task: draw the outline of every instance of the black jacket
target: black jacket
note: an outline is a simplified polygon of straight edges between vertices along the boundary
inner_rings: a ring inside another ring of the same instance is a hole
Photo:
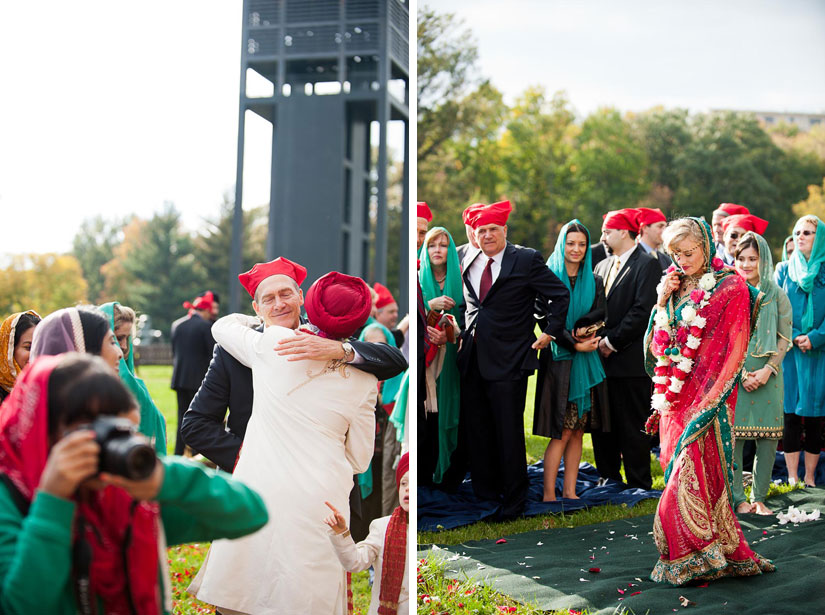
[[[203,382],[183,418],[180,432],[186,444],[209,459],[228,472],[233,470],[245,433],[247,424],[251,416],[253,401],[252,371],[239,362],[220,346],[216,344],[212,360]],[[349,340],[364,362],[354,366],[383,380],[391,378],[404,371],[408,367],[401,351],[386,344],[376,344]],[[228,408],[229,412],[226,430],[223,425]]]
[[[480,373],[485,380],[498,381],[520,379],[538,367],[537,351],[531,348],[535,340],[535,307],[537,299],[548,321],[544,331],[557,338],[562,335],[569,301],[569,292],[563,283],[551,272],[538,252],[530,248],[512,245],[508,242],[504,251],[500,272],[484,300],[480,303],[469,281],[470,262],[463,273],[466,310],[465,318],[466,326],[462,336],[462,346],[457,359],[460,371],[466,373],[472,351],[476,349]],[[486,258],[480,251],[476,258]]]
[[[173,322],[171,329],[171,339],[173,359],[173,369],[171,386],[172,390],[187,390],[194,391],[199,388],[210,364],[215,343],[211,333],[212,322],[202,318],[196,312],[190,316],[186,316]]]
[[[657,299],[656,288],[662,276],[661,268],[657,259],[637,246],[617,276],[606,296],[607,308],[606,329],[601,333],[616,350],[603,362],[606,375],[613,378],[634,377],[645,377],[643,345],[643,338],[647,328],[652,308]],[[595,273],[607,281],[609,270],[614,264],[616,256],[611,256],[596,266]]]

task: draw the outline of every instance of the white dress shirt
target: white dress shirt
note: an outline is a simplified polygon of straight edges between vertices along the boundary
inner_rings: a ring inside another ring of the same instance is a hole
[[[613,278],[611,282],[611,290],[612,288],[612,284],[615,284],[627,262],[635,250],[639,248],[637,243],[634,247],[628,250],[621,255],[617,257],[618,261],[618,268],[612,271],[608,273],[608,279],[612,276]],[[606,336],[603,341],[608,348],[616,353],[616,349],[612,345]],[[608,280],[604,280],[606,290]],[[616,264],[615,261],[612,267],[616,268]]]
[[[470,283],[477,297],[479,297],[480,285],[481,278],[488,262],[489,258],[494,259],[491,268],[492,279],[491,288],[497,279],[501,269],[501,265],[503,257],[504,249],[491,258],[479,250],[476,256],[469,266],[468,277]]]

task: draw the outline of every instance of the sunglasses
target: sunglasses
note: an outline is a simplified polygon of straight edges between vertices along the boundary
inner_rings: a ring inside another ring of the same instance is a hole
[[[728,236],[732,239],[738,239],[740,236],[740,234],[736,232],[731,232]]]
[[[795,237],[796,236],[801,236],[799,235],[807,236],[814,235],[816,231],[812,231],[807,229],[805,230],[799,230],[794,232]]]

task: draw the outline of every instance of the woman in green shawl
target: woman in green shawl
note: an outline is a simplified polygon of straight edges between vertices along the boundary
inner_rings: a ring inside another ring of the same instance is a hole
[[[735,252],[735,265],[737,272],[752,286],[759,289],[760,311],[754,332],[750,340],[735,409],[734,433],[735,437],[733,494],[735,510],[738,514],[753,512],[762,515],[774,514],[764,503],[770,483],[778,441],[783,436],[783,393],[782,361],[791,343],[792,311],[788,296],[774,283],[772,257],[768,244],[762,236],[748,231],[740,239]],[[756,453],[754,460],[751,502],[746,501],[742,477],[743,451],[746,440],[755,441]]]
[[[421,477],[422,484],[436,483],[451,488],[463,479],[463,468],[458,468],[448,476],[447,472],[451,465],[451,459],[458,443],[460,400],[460,377],[456,362],[457,344],[448,343],[438,349],[441,354],[430,363],[430,369],[440,363],[440,371],[435,379],[435,401],[429,395],[425,403],[426,419],[428,423],[437,417],[437,437],[434,429],[420,431],[434,437],[429,440],[437,440],[437,447],[435,441],[419,443],[419,450],[428,455],[436,454],[435,462],[427,467],[435,467],[432,477]],[[422,244],[419,277],[423,298],[429,310],[451,316],[458,327],[463,328],[463,285],[456,247],[450,234],[444,227],[434,227],[428,231]]]
[[[132,342],[135,319],[135,312],[127,306],[123,306],[116,302],[109,302],[98,307],[107,317],[124,356],[119,363],[119,375],[121,379],[137,400],[140,408],[140,417],[139,431],[152,441],[158,454],[166,455],[166,430],[165,419],[154,403],[144,382],[135,374],[134,357]]]
[[[602,364],[596,352],[600,338],[593,332],[585,338],[582,329],[605,320],[605,294],[603,280],[592,272],[589,231],[577,220],[571,220],[561,229],[553,252],[546,264],[570,291],[570,302],[563,335],[552,343],[550,349],[541,352],[536,389],[533,434],[551,438],[544,455],[544,501],[555,501],[557,476],[562,456],[565,468],[562,491],[562,498],[577,499],[575,490],[585,428],[609,431],[608,409]]]
[[[825,224],[816,215],[805,215],[796,222],[793,232],[795,248],[788,261],[778,264],[775,276],[776,284],[787,293],[793,312],[792,347],[785,361],[784,429],[783,446],[790,483],[798,481],[798,466],[801,449],[805,449],[805,484],[814,487],[814,475],[822,444],[823,421],[825,416],[825,265]]]

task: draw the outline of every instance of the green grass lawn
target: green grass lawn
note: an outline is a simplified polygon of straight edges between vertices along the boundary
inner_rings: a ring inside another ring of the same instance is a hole
[[[214,613],[214,607],[199,601],[186,592],[187,587],[199,569],[209,547],[208,543],[203,544],[183,545],[169,548],[168,553],[172,582],[173,614],[178,615],[192,615],[208,613]],[[155,403],[166,419],[167,437],[167,449],[170,453],[174,451],[177,426],[177,400],[175,392],[170,387],[172,370],[171,366],[147,366],[138,367],[137,373],[145,382]],[[352,582],[355,615],[363,615],[367,613],[371,594],[368,571],[352,575]]]
[[[534,615],[545,612],[532,605],[519,603],[496,592],[488,586],[475,579],[454,579],[445,575],[446,564],[436,555],[429,554],[418,562],[417,581],[418,588],[417,611],[420,615],[445,615],[477,613],[514,613],[518,615]],[[504,522],[481,522],[449,530],[418,533],[418,544],[421,549],[433,544],[452,545],[478,540],[494,539],[535,530],[581,526],[653,514],[658,503],[658,499],[647,499],[630,508],[625,504],[600,506],[567,514],[563,513],[541,515]],[[524,421],[527,456],[527,462],[532,464],[542,459],[549,439],[532,435],[535,376],[529,379]],[[657,459],[651,454],[651,469],[654,489],[664,489],[663,471]],[[594,464],[592,442],[588,433],[584,435],[582,461]],[[771,484],[768,497],[796,489],[802,486],[776,485]],[[558,611],[563,615],[577,615],[579,611]],[[750,487],[746,487],[746,496],[750,496]]]

